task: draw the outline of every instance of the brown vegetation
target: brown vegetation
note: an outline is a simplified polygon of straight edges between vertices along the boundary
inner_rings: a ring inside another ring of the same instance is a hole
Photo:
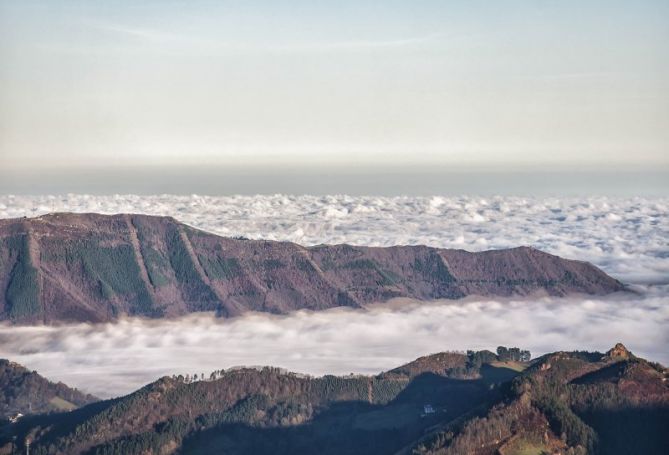
[[[224,238],[188,227],[171,218],[137,215],[54,214],[31,219],[0,220],[0,319],[22,324],[74,321],[100,322],[113,320],[125,315],[149,317],[172,317],[199,311],[214,311],[223,316],[233,316],[248,311],[284,313],[300,309],[320,310],[340,306],[356,307],[397,297],[423,300],[460,298],[468,295],[507,296],[539,293],[560,296],[572,293],[606,294],[624,289],[621,284],[590,264],[563,259],[526,247],[477,253],[417,246],[374,248],[343,245],[304,247],[292,243]]]
[[[207,378],[165,377],[128,396],[92,404],[67,414],[29,416],[5,429],[4,440],[32,438],[31,454],[78,454],[255,453],[280,454],[311,453],[340,454],[404,453],[425,454],[522,455],[536,453],[575,455],[594,454],[663,454],[668,443],[669,393],[667,369],[630,355],[626,358],[599,353],[561,352],[539,358],[521,372],[502,367],[511,377],[498,374],[499,357],[488,351],[466,353],[441,353],[427,356],[375,377],[355,376],[313,378],[267,367],[215,371]]]

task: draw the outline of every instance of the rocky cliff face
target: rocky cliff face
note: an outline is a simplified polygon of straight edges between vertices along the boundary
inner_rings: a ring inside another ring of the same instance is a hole
[[[151,317],[172,317],[198,311],[215,311],[224,316],[233,316],[248,311],[284,313],[300,309],[320,310],[340,306],[356,307],[397,297],[405,297],[423,300],[460,298],[470,295],[495,296],[527,295],[538,292],[559,296],[571,293],[604,294],[622,290],[623,285],[589,263],[562,259],[527,247],[477,253],[417,246],[377,248],[340,245],[307,247],[285,242],[224,238],[189,227],[171,218],[137,215],[53,214],[37,218],[0,220],[0,319],[23,324],[74,321],[103,322],[127,315]]]

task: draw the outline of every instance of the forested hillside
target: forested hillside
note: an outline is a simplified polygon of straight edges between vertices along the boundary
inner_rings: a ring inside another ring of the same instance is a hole
[[[467,453],[479,455],[541,453],[558,453],[571,455],[598,454],[664,454],[669,444],[669,370],[660,365],[635,357],[620,344],[605,354],[582,352],[560,352],[544,356],[534,361],[530,367],[507,384],[503,400],[483,412],[443,424],[413,447],[412,453],[418,455],[453,455]]]
[[[33,414],[70,410],[97,401],[97,398],[68,387],[64,384],[50,382],[35,371],[31,371],[18,364],[0,358],[0,417],[5,418],[14,416],[19,413],[24,414]]]
[[[547,453],[580,454],[663,454],[669,443],[669,374],[665,368],[638,358],[619,345],[607,353],[557,352],[529,362],[501,357],[490,351],[432,354],[377,376],[309,377],[270,367],[218,370],[205,377],[165,377],[125,397],[99,402],[65,414],[30,416],[4,428],[2,437],[7,451],[14,436],[21,446],[29,438],[33,454],[211,454],[287,454],[314,453],[337,454],[473,454],[477,455]]]
[[[469,295],[498,296],[545,294],[561,296],[573,293],[604,294],[624,290],[623,285],[589,263],[564,259],[527,247],[475,253],[418,246],[377,248],[342,245],[304,247],[292,243],[219,237],[179,223],[172,218],[137,215],[54,214],[31,219],[0,220],[0,319],[17,324],[54,323],[72,321],[96,322],[111,321],[123,316],[172,317],[200,311],[211,311],[223,316],[233,316],[249,311],[284,313],[301,309],[320,310],[340,306],[356,307],[400,297],[424,300],[461,298]]]

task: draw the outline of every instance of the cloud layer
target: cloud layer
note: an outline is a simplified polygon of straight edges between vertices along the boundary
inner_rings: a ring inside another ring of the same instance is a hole
[[[94,326],[86,324],[58,327],[20,327],[0,326],[0,357],[7,357],[38,371],[48,377],[105,397],[129,392],[165,374],[209,374],[212,370],[240,365],[271,365],[311,374],[377,373],[426,354],[447,350],[492,349],[501,344],[530,349],[535,356],[556,350],[584,349],[605,351],[620,341],[638,355],[667,364],[669,358],[666,348],[669,344],[669,301],[666,286],[641,288],[642,295],[621,295],[605,298],[564,299],[544,298],[528,300],[471,300],[427,303],[411,302],[393,302],[363,310],[338,309],[321,312],[302,311],[286,316],[255,314],[229,320],[219,319],[209,314],[201,314],[175,320],[152,321],[130,318],[117,323]]]
[[[427,244],[431,246],[468,249],[472,251],[528,245],[565,257],[590,261],[622,281],[638,283],[669,283],[669,198],[592,198],[460,197],[377,197],[327,196],[190,196],[158,195],[152,196],[120,195],[108,196],[66,195],[61,196],[0,196],[0,218],[38,215],[53,211],[117,213],[126,212],[173,216],[186,223],[221,235],[291,241],[306,245],[325,243],[349,243],[363,245]]]
[[[110,196],[67,195],[63,196],[0,196],[0,218],[38,215],[53,211],[117,213],[128,212],[170,216],[219,235],[294,241],[306,245],[343,242],[365,245],[419,244],[473,250],[529,245],[558,255],[590,261],[627,283],[634,283],[639,293],[596,298],[483,300],[425,303],[407,302],[382,305],[365,310],[337,309],[320,313],[300,312],[284,317],[256,314],[225,321],[204,313],[170,321],[125,320],[115,324],[54,327],[0,327],[0,356],[15,360],[47,376],[104,397],[126,393],[167,373],[199,374],[236,365],[272,365],[312,374],[376,373],[428,353],[456,349],[493,349],[498,345],[517,345],[531,350],[535,355],[559,349],[606,350],[619,340],[640,356],[669,364],[669,220],[669,198],[591,198],[451,197],[239,196],[226,197],[157,195],[153,196],[118,195]]]

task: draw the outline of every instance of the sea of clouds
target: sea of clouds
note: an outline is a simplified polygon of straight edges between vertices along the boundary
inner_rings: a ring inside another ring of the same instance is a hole
[[[303,311],[282,317],[254,314],[226,321],[204,314],[168,321],[125,320],[117,323],[94,326],[85,324],[62,327],[13,327],[0,324],[0,356],[22,363],[46,376],[105,397],[127,392],[164,374],[206,373],[236,365],[272,365],[312,374],[377,373],[422,355],[442,350],[493,349],[498,345],[517,345],[539,355],[559,349],[606,350],[619,340],[639,355],[669,364],[669,198],[393,197],[311,196],[148,196],[120,195],[108,196],[64,195],[60,196],[0,196],[0,218],[35,216],[54,211],[117,213],[126,212],[173,216],[183,222],[221,235],[294,241],[306,245],[342,242],[365,245],[423,244],[474,251],[528,245],[566,257],[590,261],[632,287],[637,292],[598,298],[585,297],[496,300],[474,298],[461,301],[383,305],[364,310],[338,309],[316,313]]]
[[[259,195],[255,196],[191,196],[159,195],[151,196],[123,195],[101,196],[69,194],[65,195],[25,196],[0,195],[0,218],[29,217],[56,211],[168,215],[188,224],[220,235],[293,241],[305,245],[341,243],[375,246],[418,244],[475,251],[527,245],[565,257],[590,261],[624,282],[646,283],[669,282],[669,198],[623,198],[601,197],[582,198],[480,197],[396,197]]]

